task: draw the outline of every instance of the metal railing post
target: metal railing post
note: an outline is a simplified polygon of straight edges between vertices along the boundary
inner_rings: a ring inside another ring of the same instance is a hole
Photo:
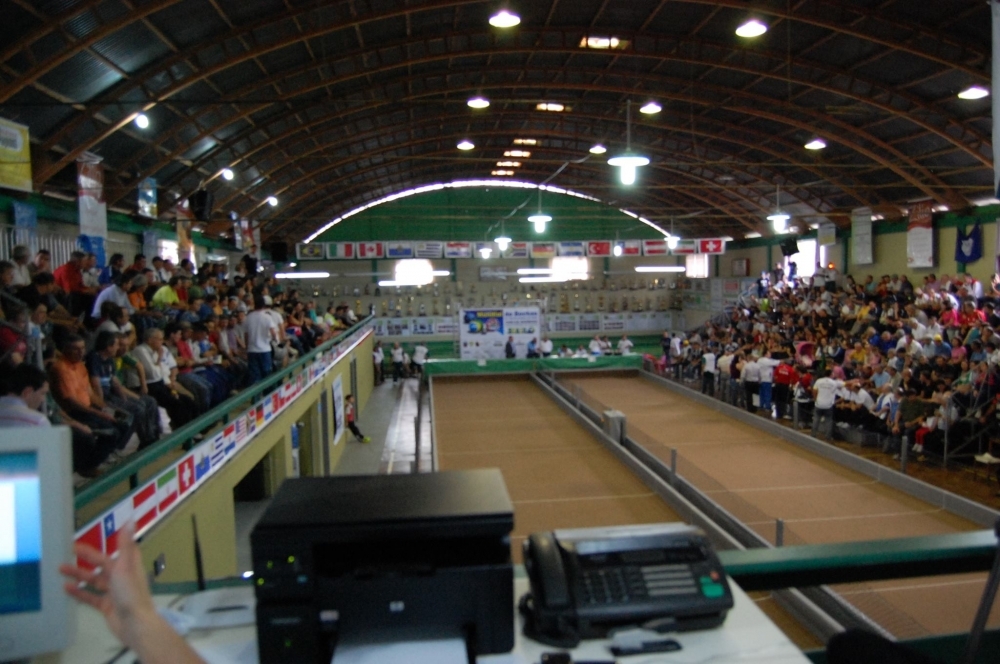
[[[782,547],[784,543],[784,520],[779,518],[775,520],[776,531],[775,532],[775,546]]]
[[[675,485],[677,476],[677,463],[678,457],[676,448],[671,448],[670,453],[670,481],[671,485]]]
[[[903,434],[902,439],[900,455],[900,472],[906,475],[906,471],[908,459],[908,453],[910,444],[909,437]]]

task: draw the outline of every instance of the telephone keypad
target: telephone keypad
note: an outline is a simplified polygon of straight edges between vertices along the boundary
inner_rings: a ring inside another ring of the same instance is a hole
[[[688,595],[698,595],[702,593],[689,565],[684,564],[664,565],[624,565],[582,570],[581,579],[578,589],[581,603],[592,605],[622,604],[634,601]]]

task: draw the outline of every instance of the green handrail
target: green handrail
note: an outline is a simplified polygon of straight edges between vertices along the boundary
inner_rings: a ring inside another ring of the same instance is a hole
[[[169,436],[158,441],[75,492],[74,501],[75,510],[81,509],[116,485],[128,480],[132,488],[138,486],[138,473],[144,468],[177,448],[189,443],[191,439],[219,420],[227,421],[231,411],[246,403],[256,400],[259,395],[288,378],[319,355],[344,340],[370,323],[373,317],[369,315],[336,337],[319,346],[284,369],[242,391],[176,431]]]

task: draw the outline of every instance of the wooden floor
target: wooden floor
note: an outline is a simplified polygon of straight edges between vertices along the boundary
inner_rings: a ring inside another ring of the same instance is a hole
[[[679,516],[529,379],[516,377],[488,378],[435,378],[433,388],[437,455],[440,470],[491,467],[500,467],[515,507],[515,528],[512,541],[514,559],[520,563],[522,541],[532,532],[566,528],[677,521]],[[759,606],[802,648],[820,648],[821,644],[800,626],[764,592],[753,595]]]
[[[628,431],[635,434],[652,453],[669,462],[671,447],[678,452],[678,473],[706,491],[764,537],[774,541],[774,519],[782,518],[786,525],[786,544],[866,540],[947,533],[980,529],[976,525],[799,448],[789,443],[715,411],[641,377],[591,376],[571,379],[592,399],[626,413]],[[834,589],[899,638],[968,631],[983,589],[986,574],[973,574],[844,585]],[[1000,626],[1000,607],[995,606],[990,624]]]

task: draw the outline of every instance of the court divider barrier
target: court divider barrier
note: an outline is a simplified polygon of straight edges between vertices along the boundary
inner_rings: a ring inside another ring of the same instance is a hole
[[[450,360],[428,360],[424,366],[424,371],[427,376],[446,375],[469,375],[515,373],[529,373],[541,371],[557,371],[577,369],[591,370],[596,369],[613,369],[634,370],[642,367],[642,355],[631,355],[621,356],[611,355],[609,356],[593,356],[585,358],[564,358],[512,359]]]

